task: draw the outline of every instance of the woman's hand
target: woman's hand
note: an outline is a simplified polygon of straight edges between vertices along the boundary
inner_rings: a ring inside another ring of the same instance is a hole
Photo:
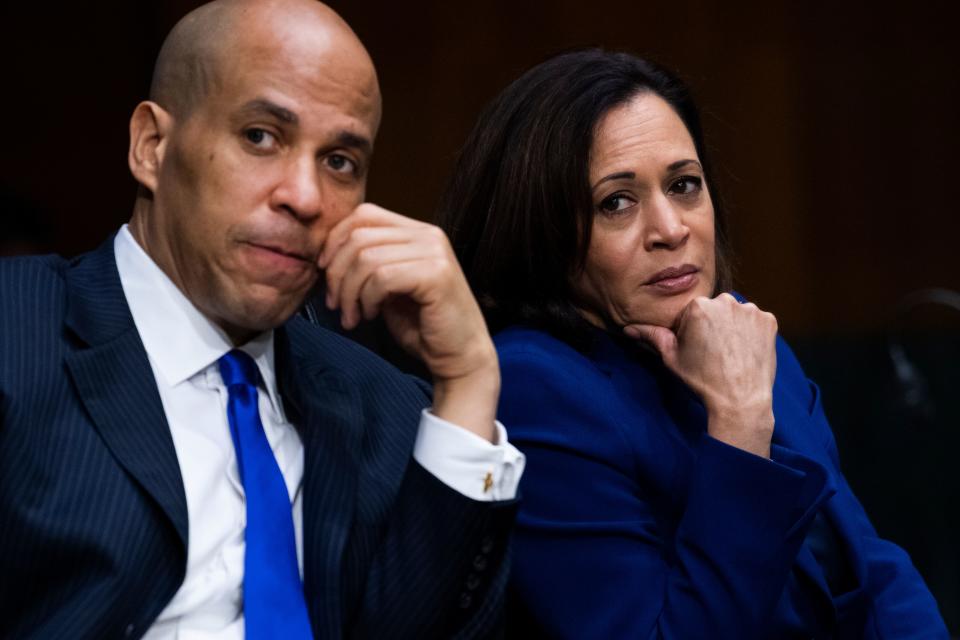
[[[776,368],[775,344],[778,322],[772,314],[762,311],[751,303],[741,304],[731,295],[724,293],[712,299],[701,297],[695,298],[682,311],[673,329],[657,326],[640,324],[628,325],[623,329],[626,335],[649,342],[659,352],[665,365],[686,383],[703,401],[708,413],[708,434],[728,444],[761,456],[769,457],[774,421],[772,409],[772,391]]]

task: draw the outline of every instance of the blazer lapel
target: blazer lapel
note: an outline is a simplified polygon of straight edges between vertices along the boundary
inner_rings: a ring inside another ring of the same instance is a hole
[[[363,412],[359,399],[341,372],[298,351],[295,334],[306,325],[296,317],[283,329],[277,330],[275,342],[278,382],[290,420],[297,426],[304,444],[305,462],[303,485],[303,540],[305,591],[316,637],[340,637],[342,633],[342,560],[355,509],[359,463],[357,456],[362,436]],[[315,343],[317,336],[312,334],[310,341]],[[308,331],[320,333],[310,326]]]
[[[103,441],[130,476],[155,501],[171,522],[186,550],[188,531],[186,500],[176,453],[149,361],[127,305],[119,278],[111,238],[94,252],[83,256],[73,263],[67,272],[68,306],[66,324],[83,345],[66,358],[66,364],[81,399]]]

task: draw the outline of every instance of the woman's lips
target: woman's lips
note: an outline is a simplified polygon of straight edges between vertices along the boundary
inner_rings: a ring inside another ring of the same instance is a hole
[[[695,286],[698,280],[700,270],[692,265],[687,264],[662,270],[649,279],[644,285],[658,292],[666,294],[673,294],[685,292]]]

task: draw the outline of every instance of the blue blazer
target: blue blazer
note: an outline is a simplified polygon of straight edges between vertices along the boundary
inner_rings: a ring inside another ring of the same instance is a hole
[[[770,461],[728,446],[706,435],[706,414],[700,401],[652,355],[598,331],[596,346],[586,356],[543,332],[514,326],[495,337],[504,379],[498,417],[510,428],[511,439],[527,456],[514,557],[512,616],[517,637],[531,637],[531,628],[550,638],[623,638],[736,639],[806,637],[869,638],[947,638],[947,632],[932,597],[904,551],[878,536],[841,473],[834,439],[822,410],[816,386],[807,380],[785,341],[777,339],[778,364],[774,392],[775,431]]]
[[[68,262],[55,256],[0,261],[0,638],[117,638],[142,636],[179,588],[185,573],[189,523],[177,458],[151,368],[122,291],[110,239],[96,251]],[[367,351],[296,317],[276,332],[277,379],[285,407],[304,441],[303,515],[304,589],[316,638],[365,637],[484,637],[498,628],[507,570],[504,558],[514,510],[513,503],[475,503],[442,484],[410,458],[421,410],[429,401],[420,385]]]

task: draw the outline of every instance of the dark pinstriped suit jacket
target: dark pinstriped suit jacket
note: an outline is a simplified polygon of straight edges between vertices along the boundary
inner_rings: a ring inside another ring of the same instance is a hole
[[[104,638],[141,636],[179,588],[184,576],[189,530],[185,498],[175,450],[149,363],[121,289],[111,239],[96,251],[68,262],[55,256],[0,260],[0,637]],[[361,348],[298,317],[276,331],[277,377],[288,415],[300,432],[305,446],[304,505],[304,580],[311,620],[316,638],[363,637],[390,638],[487,637],[498,629],[506,571],[506,542],[515,511],[514,503],[477,503],[446,487],[410,458],[421,409],[428,402],[420,385]]]

